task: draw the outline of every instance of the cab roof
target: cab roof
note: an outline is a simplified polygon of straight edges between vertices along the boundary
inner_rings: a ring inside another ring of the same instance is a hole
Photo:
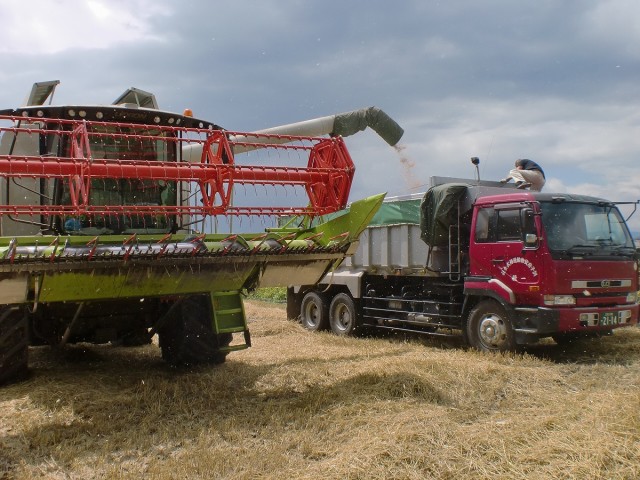
[[[221,130],[223,128],[211,122],[175,113],[152,109],[139,107],[133,104],[124,105],[67,105],[61,106],[47,105],[29,106],[0,111],[1,115],[20,117],[31,117],[47,119],[82,120],[105,122],[115,122],[176,127],[195,128],[213,130]]]

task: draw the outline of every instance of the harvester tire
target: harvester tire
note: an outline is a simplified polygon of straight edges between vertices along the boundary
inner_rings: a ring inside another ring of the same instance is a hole
[[[142,328],[129,332],[122,337],[120,344],[125,347],[136,347],[151,344],[152,340],[147,329]]]
[[[301,323],[304,328],[311,331],[315,331],[328,330],[329,326],[329,322],[328,303],[325,297],[314,291],[310,291],[304,295],[301,305],[300,316]]]
[[[193,295],[183,299],[173,318],[169,318],[167,322],[158,333],[163,359],[172,366],[192,366],[202,364],[219,364],[224,363],[227,353],[220,351],[221,347],[228,346],[232,338],[231,333],[214,334],[211,301],[209,295]]]
[[[28,319],[23,310],[16,307],[6,306],[0,310],[0,385],[9,383],[25,379],[28,375]]]

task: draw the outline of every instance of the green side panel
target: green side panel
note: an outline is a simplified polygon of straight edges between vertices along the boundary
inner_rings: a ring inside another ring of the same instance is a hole
[[[255,263],[235,263],[211,266],[207,268],[182,269],[160,268],[122,268],[109,271],[63,272],[47,272],[43,275],[39,297],[40,302],[99,300],[119,298],[176,295],[217,291],[241,290],[249,277],[255,274]]]
[[[382,204],[386,194],[378,194],[352,203],[348,209],[341,212],[335,217],[312,228],[311,231],[318,233],[323,233],[323,238],[328,238],[340,243],[347,242],[351,242],[357,240],[362,231],[368,226],[371,220]]]
[[[362,231],[368,226],[378,211],[385,205],[383,201],[386,194],[383,193],[353,202],[349,207],[343,210],[333,213],[314,218],[310,222],[310,227],[301,238],[308,237],[310,233],[314,235],[320,233],[324,233],[321,237],[323,246],[327,240],[350,242],[357,240]],[[290,228],[289,225],[304,224],[305,220],[300,221],[302,217],[281,217],[281,228],[271,229],[273,231],[288,232],[294,232],[297,228]],[[349,235],[342,235],[346,232]],[[308,217],[304,218],[308,221]]]
[[[21,291],[19,298],[13,293],[4,295],[8,300],[25,297],[24,286],[13,281],[16,275],[30,274],[28,298],[44,303],[84,301],[185,295],[197,293],[240,291],[260,283],[271,286],[287,285],[298,278],[306,283],[315,283],[334,265],[351,253],[349,248],[368,225],[382,204],[385,194],[379,194],[352,203],[349,209],[322,223],[311,227],[307,221],[297,228],[270,229],[262,234],[227,235],[207,234],[198,239],[182,234],[169,238],[153,235],[96,237],[88,241],[86,236],[44,236],[0,238],[0,271],[7,274],[4,284]],[[233,328],[244,320],[241,301],[227,307],[224,300],[219,299],[220,329]]]

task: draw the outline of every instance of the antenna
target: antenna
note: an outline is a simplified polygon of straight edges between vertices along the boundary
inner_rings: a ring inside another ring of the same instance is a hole
[[[471,163],[475,166],[476,170],[476,178],[477,182],[480,182],[480,178],[479,167],[480,159],[477,157],[471,157]]]

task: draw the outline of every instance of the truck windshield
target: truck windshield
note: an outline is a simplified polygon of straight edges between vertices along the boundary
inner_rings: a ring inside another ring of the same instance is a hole
[[[556,203],[552,202],[541,202],[542,220],[549,249],[554,256],[576,255],[605,257],[618,256],[625,257],[633,255],[635,251],[634,243],[626,224],[617,208],[609,204],[604,204],[569,202]]]
[[[134,133],[123,126],[104,124],[95,124],[90,127],[89,138],[91,152],[93,159],[152,161],[176,161],[174,143],[169,138],[170,133],[153,127],[145,128],[136,128]],[[175,181],[144,179],[98,179],[91,180],[89,201],[91,205],[145,206],[154,205],[176,205],[177,190]],[[69,217],[64,219],[63,228],[67,233],[76,234],[143,233],[165,233],[174,228],[175,219],[165,216],[134,214],[115,214],[111,215]],[[61,204],[70,204],[71,200],[68,183],[64,182],[61,199]]]

